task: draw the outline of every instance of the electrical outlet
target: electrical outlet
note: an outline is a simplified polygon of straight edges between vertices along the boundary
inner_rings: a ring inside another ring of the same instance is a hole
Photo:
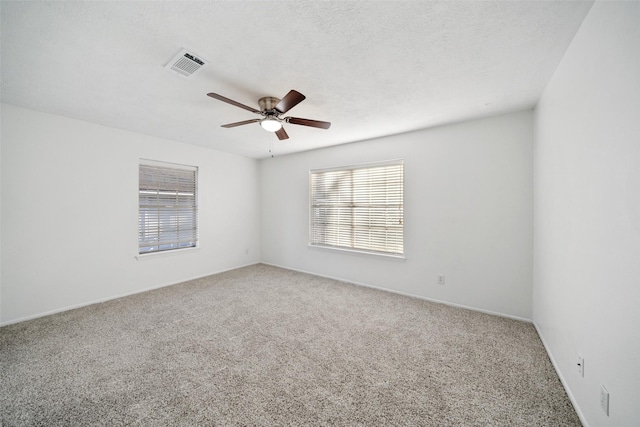
[[[438,284],[443,285],[445,284],[445,275],[438,275]]]
[[[609,393],[606,388],[602,385],[601,384],[600,397],[600,405],[602,409],[607,416],[609,416]]]
[[[584,377],[584,359],[579,353],[578,355],[578,360],[577,364],[578,372],[581,377]]]

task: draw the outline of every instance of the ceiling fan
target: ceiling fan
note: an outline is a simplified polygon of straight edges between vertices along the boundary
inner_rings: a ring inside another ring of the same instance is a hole
[[[260,110],[253,108],[230,99],[216,93],[208,93],[207,95],[213,98],[263,116],[262,117],[223,125],[221,127],[229,128],[259,122],[262,127],[266,130],[275,133],[280,141],[289,138],[283,126],[283,123],[288,123],[324,129],[328,129],[332,123],[322,121],[293,117],[279,117],[285,113],[305,99],[306,97],[295,90],[291,90],[284,98],[280,99],[273,97],[263,97],[258,100]]]

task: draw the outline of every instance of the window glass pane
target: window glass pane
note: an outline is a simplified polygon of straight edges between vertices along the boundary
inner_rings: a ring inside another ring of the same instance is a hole
[[[381,166],[370,166],[311,171],[310,176],[311,201],[310,220],[310,244],[315,245],[396,254],[403,254],[403,163],[395,163]]]
[[[139,253],[144,253],[190,247],[195,247],[197,243],[197,167],[174,166],[170,165],[165,166],[140,164],[139,172]]]

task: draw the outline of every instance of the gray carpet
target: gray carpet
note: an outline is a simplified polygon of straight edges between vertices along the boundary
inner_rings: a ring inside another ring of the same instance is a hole
[[[263,265],[257,265],[189,282],[0,328],[0,404],[2,426],[40,425],[45,426],[136,425],[145,426],[243,425],[442,426],[581,426],[532,325],[525,323],[420,300]]]

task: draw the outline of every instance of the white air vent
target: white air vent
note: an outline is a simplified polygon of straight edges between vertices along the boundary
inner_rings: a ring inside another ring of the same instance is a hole
[[[169,61],[165,67],[180,74],[181,75],[189,78],[192,77],[202,70],[207,64],[205,60],[193,53],[183,49],[173,58]]]

